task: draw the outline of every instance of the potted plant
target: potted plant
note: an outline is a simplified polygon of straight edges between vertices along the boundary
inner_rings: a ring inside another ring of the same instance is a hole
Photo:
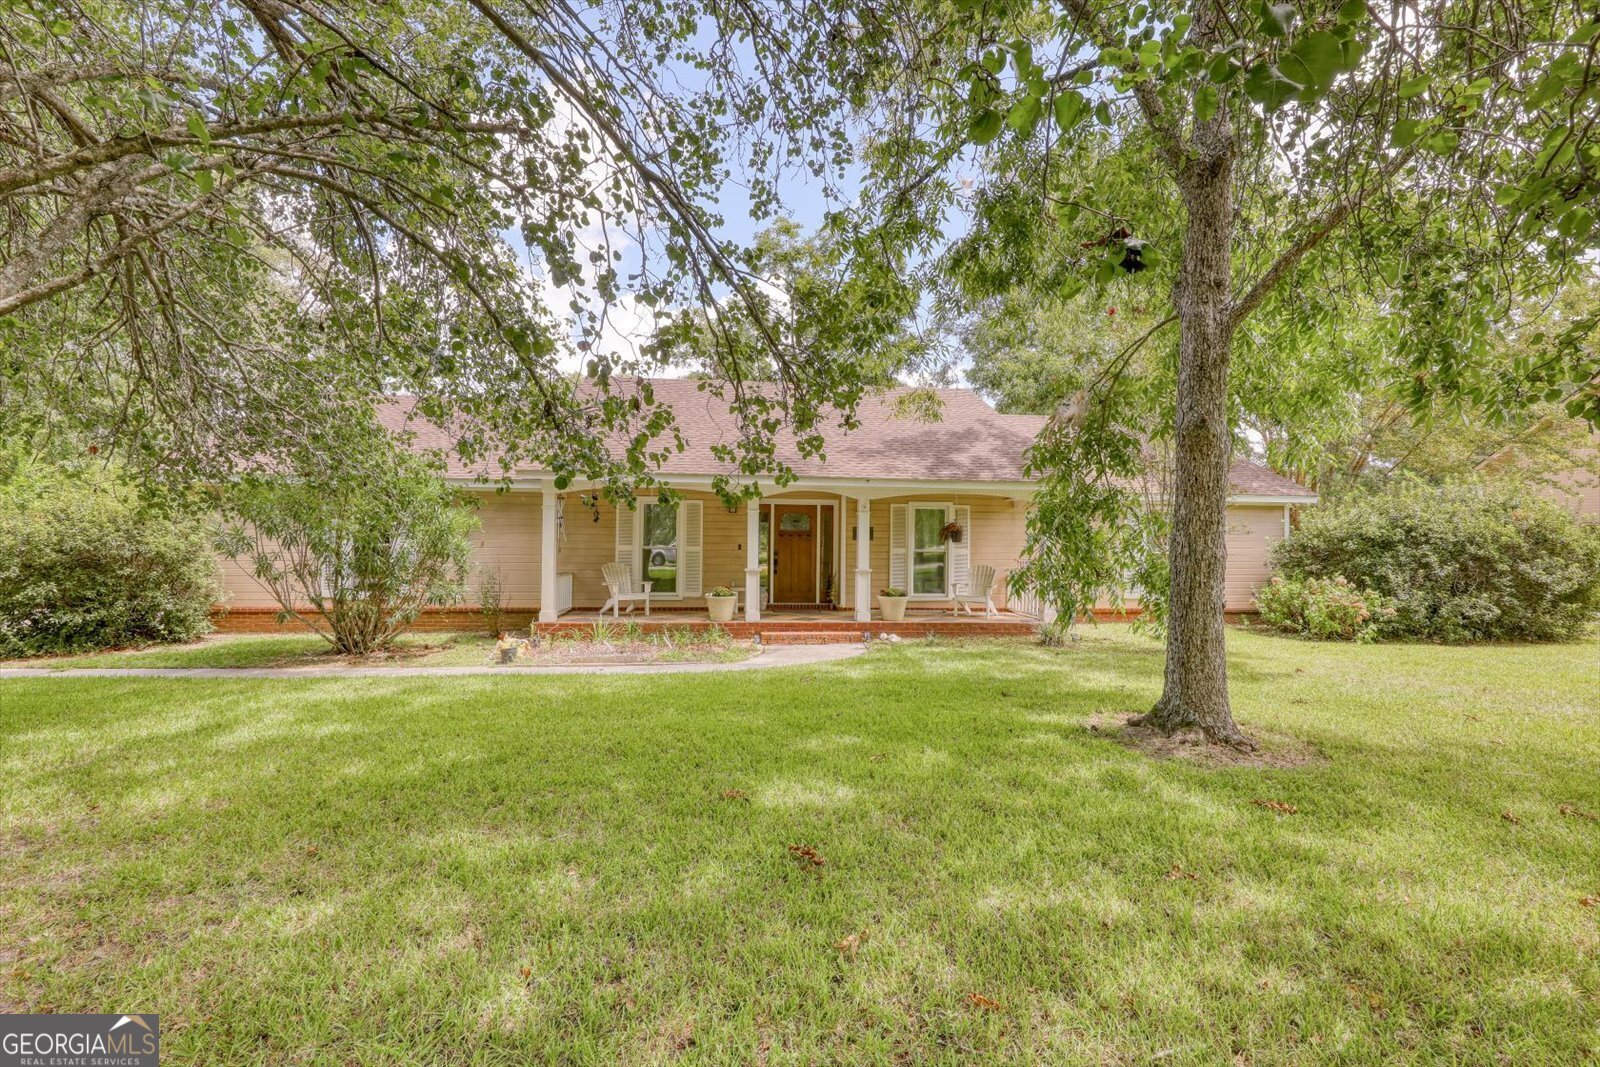
[[[734,590],[726,586],[718,586],[709,591],[706,596],[709,616],[712,622],[725,623],[732,621],[737,598]]]
[[[945,524],[941,527],[939,534],[941,542],[948,543],[961,543],[965,531],[960,523],[952,521]]]
[[[907,601],[906,590],[895,587],[889,587],[880,590],[878,595],[881,620],[888,622],[903,622],[905,614]]]

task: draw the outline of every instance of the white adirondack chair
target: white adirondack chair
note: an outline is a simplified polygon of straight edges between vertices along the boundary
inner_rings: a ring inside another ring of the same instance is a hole
[[[633,578],[630,568],[624,563],[613,562],[602,565],[602,577],[610,597],[599,613],[603,616],[607,609],[612,610],[614,617],[620,618],[622,602],[628,602],[628,613],[635,610],[634,601],[643,600],[647,617],[650,613],[651,581],[641,582],[642,591],[635,591]]]
[[[969,615],[973,613],[973,605],[983,605],[985,617],[994,617],[999,614],[991,595],[992,588],[995,582],[996,572],[993,566],[984,565],[971,568],[971,577],[969,582],[956,587],[953,599],[952,614],[958,614],[964,609]]]

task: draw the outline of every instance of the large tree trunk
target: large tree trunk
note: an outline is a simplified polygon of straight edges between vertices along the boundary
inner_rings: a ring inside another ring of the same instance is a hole
[[[1173,299],[1181,327],[1176,402],[1176,455],[1171,538],[1171,581],[1164,693],[1142,723],[1166,732],[1197,728],[1212,742],[1252,747],[1232,719],[1227,682],[1223,610],[1226,555],[1225,518],[1232,434],[1228,418],[1228,368],[1233,337],[1230,258],[1233,229],[1232,176],[1234,145],[1231,123],[1224,112],[1197,128],[1177,174],[1187,214],[1186,239]]]

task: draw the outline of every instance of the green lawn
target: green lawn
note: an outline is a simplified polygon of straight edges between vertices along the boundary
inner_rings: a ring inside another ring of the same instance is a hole
[[[1583,1063],[1600,1057],[1600,905],[1600,823],[1560,811],[1600,812],[1600,645],[1472,648],[1322,646],[1244,633],[1232,634],[1236,708],[1248,728],[1315,746],[1325,760],[1294,770],[1220,769],[1146,758],[1084,728],[1089,716],[1144,709],[1159,685],[1159,648],[1108,626],[1065,651],[1015,643],[906,642],[826,667],[718,675],[241,681],[64,678],[0,683],[0,1010],[161,1012],[166,1063],[1148,1063]],[[1292,803],[1298,814],[1275,815],[1253,799]],[[790,853],[790,844],[814,848],[821,867]]]
[[[330,654],[328,642],[312,633],[264,636],[260,635],[216,636],[190,644],[64,656],[51,656],[22,660],[0,661],[0,666],[63,669],[120,667],[141,668],[293,667],[343,662]],[[484,634],[447,633],[407,635],[400,639],[401,654],[391,657],[394,663],[409,665],[457,665],[457,661],[488,662],[495,641]]]
[[[339,665],[426,667],[488,666],[494,662],[495,639],[480,633],[425,633],[402,636],[394,653],[357,659],[333,655],[327,642],[314,634],[214,636],[191,644],[14,660],[0,660],[0,667],[64,670],[92,668],[278,668]],[[604,623],[592,628],[544,638],[541,651],[520,665],[532,666],[603,660],[613,655],[663,662],[731,662],[747,658],[753,651],[749,644],[691,633],[687,628],[650,632],[639,630],[630,620],[626,623]]]

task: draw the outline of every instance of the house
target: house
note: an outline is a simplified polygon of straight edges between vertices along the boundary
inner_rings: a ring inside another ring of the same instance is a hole
[[[1568,509],[1583,523],[1600,524],[1600,433],[1579,420],[1547,418],[1537,423],[1519,439],[1499,449],[1477,465],[1477,470],[1487,477],[1514,475],[1526,480],[1538,494]]]
[[[904,414],[905,388],[862,399],[857,431],[828,435],[826,459],[805,458],[791,445],[779,455],[798,475],[793,483],[731,511],[710,491],[712,477],[724,469],[712,446],[733,439],[737,424],[724,403],[686,378],[653,380],[656,397],[672,408],[689,446],[668,459],[659,477],[682,496],[670,505],[646,495],[634,509],[619,509],[576,484],[560,492],[546,471],[517,470],[506,493],[480,482],[477,471],[452,461],[446,475],[481,496],[475,562],[499,573],[509,616],[551,624],[596,612],[608,600],[601,567],[614,561],[627,566],[636,582],[652,581],[651,616],[704,617],[706,592],[720,585],[739,590],[741,622],[768,625],[787,616],[877,628],[876,592],[886,586],[906,588],[910,598],[909,633],[950,621],[951,598],[979,567],[992,566],[998,576],[992,593],[1005,625],[1028,629],[1041,611],[1036,603],[1011,596],[1005,581],[1024,549],[1026,515],[1036,485],[1024,473],[1024,454],[1046,421],[1041,417],[998,413],[970,389],[936,389],[941,410],[936,422]],[[1291,508],[1316,502],[1315,494],[1253,462],[1235,462],[1228,512],[1227,611],[1253,611],[1253,592],[1267,577],[1268,552],[1289,530]],[[273,627],[276,605],[243,566],[224,560],[222,577],[230,598],[224,629]],[[421,447],[448,448],[449,440],[438,428],[412,418],[411,402],[397,398],[381,414],[391,429],[410,429]],[[471,600],[458,610],[433,612],[421,625],[439,629],[470,625]],[[962,528],[959,540],[940,537],[950,522]]]

